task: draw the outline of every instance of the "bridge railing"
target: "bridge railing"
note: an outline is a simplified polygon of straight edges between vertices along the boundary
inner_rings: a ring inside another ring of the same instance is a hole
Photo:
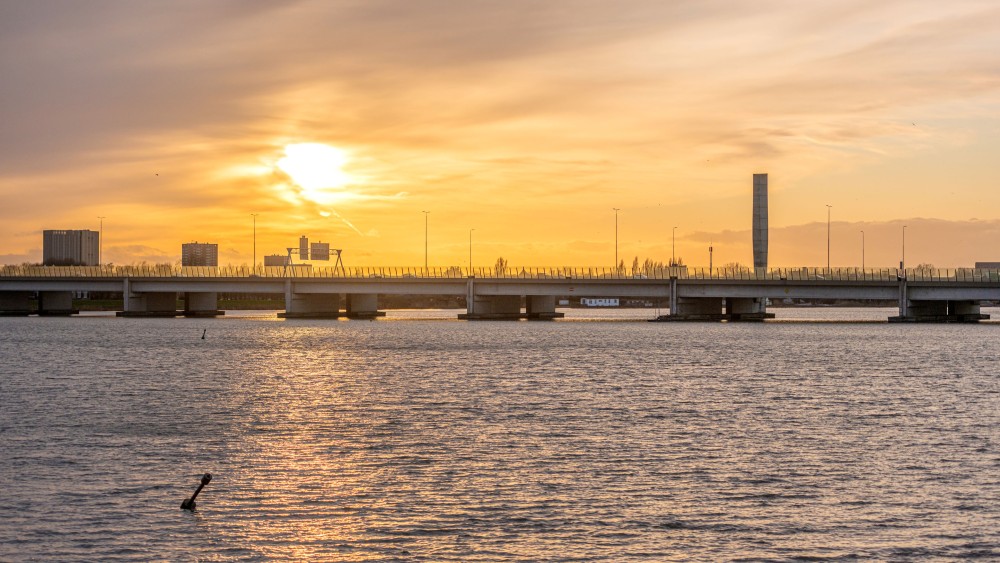
[[[273,267],[226,266],[218,267],[186,267],[166,265],[98,266],[0,266],[0,278],[186,278],[285,278],[406,279],[411,278],[434,279],[459,279],[474,277],[478,279],[593,280],[667,280],[674,278],[685,280],[717,280],[750,281],[772,280],[858,282],[874,281],[891,282],[903,277],[912,282],[1000,282],[1000,269],[984,269],[964,268],[957,269],[835,268],[776,268],[772,269],[726,268],[659,267],[631,269],[608,267],[507,267],[503,268],[479,267],[406,267],[372,266],[347,268],[316,267],[297,265]]]

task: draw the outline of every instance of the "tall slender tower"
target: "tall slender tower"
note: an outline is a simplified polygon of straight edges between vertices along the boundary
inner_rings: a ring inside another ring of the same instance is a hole
[[[753,175],[753,224],[752,228],[754,268],[767,268],[768,256],[768,178],[767,173]]]

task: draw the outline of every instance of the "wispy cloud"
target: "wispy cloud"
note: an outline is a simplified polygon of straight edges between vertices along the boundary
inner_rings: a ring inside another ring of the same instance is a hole
[[[582,225],[610,207],[639,208],[664,203],[695,210],[719,233],[734,229],[732,210],[710,209],[710,203],[745,196],[748,174],[767,169],[785,178],[779,189],[804,205],[831,195],[824,174],[852,178],[851,185],[917,185],[929,175],[908,172],[907,159],[938,159],[937,171],[968,170],[956,196],[946,203],[914,188],[904,209],[871,211],[884,221],[902,215],[962,214],[962,199],[996,209],[998,171],[984,155],[998,151],[1000,8],[988,1],[815,2],[686,0],[452,2],[344,1],[150,3],[102,0],[91,2],[0,3],[0,198],[0,251],[18,256],[38,243],[15,234],[47,225],[88,226],[99,215],[115,215],[109,241],[166,249],[179,245],[177,238],[212,236],[235,250],[245,246],[247,214],[261,212],[262,240],[274,248],[301,228],[327,232],[357,246],[357,253],[413,262],[418,251],[407,249],[418,207],[435,208],[441,234],[455,238],[474,221],[483,231],[532,233],[532,252],[569,253],[566,241],[588,239]],[[333,144],[351,151],[360,181],[337,209],[341,220],[336,227],[296,196],[272,167],[284,144],[303,141]],[[652,220],[635,239],[654,240],[658,235]],[[458,243],[442,249],[458,255]]]

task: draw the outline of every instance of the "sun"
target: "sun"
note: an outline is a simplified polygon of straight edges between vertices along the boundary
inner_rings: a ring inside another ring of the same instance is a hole
[[[302,196],[318,203],[331,203],[335,200],[343,199],[344,193],[338,189],[352,183],[352,177],[342,169],[348,162],[347,153],[341,149],[320,143],[297,143],[286,145],[284,149],[285,156],[277,161],[276,166],[290,178],[302,191]]]

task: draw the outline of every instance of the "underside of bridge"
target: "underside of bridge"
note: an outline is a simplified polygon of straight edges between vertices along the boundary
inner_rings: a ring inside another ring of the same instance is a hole
[[[184,292],[184,308],[183,315],[187,317],[210,317],[221,316],[226,313],[218,308],[218,296],[217,292]]]
[[[123,300],[124,310],[116,314],[120,317],[175,317],[183,314],[183,311],[177,311],[177,292],[153,292],[135,293],[125,290]]]
[[[33,313],[31,300],[34,292],[26,291],[5,291],[0,293],[0,316],[26,316]]]
[[[679,297],[672,300],[669,314],[656,317],[655,322],[700,321],[757,322],[773,318],[775,314],[766,312],[766,298],[683,298]]]
[[[928,323],[973,323],[983,320],[988,320],[991,316],[981,313],[980,301],[958,300],[943,301],[939,300],[932,301],[926,300],[909,300],[900,309],[900,315],[888,318],[889,322]]]
[[[348,316],[341,309],[341,295],[325,293],[294,293],[286,292],[285,313],[279,313],[279,317],[292,319],[296,318],[317,319],[334,319]]]
[[[556,297],[531,295],[523,297],[524,307],[522,312],[522,295],[507,295],[485,296],[474,295],[471,299],[467,300],[467,313],[458,315],[458,319],[469,320],[518,320],[522,319],[535,320],[549,320],[563,317],[564,313],[556,312]]]
[[[353,294],[346,294],[346,317],[353,319],[370,319],[385,316],[385,312],[378,310],[378,294]]]

